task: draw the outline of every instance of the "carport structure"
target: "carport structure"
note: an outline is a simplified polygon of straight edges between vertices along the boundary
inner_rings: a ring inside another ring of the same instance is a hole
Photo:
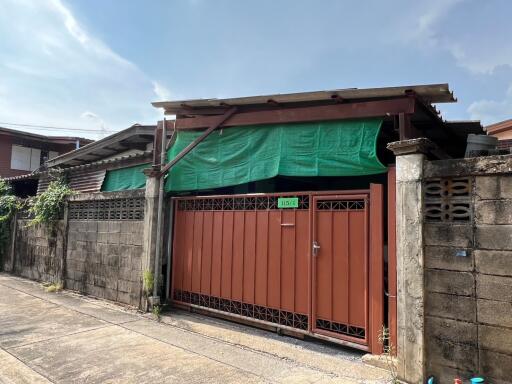
[[[222,99],[204,99],[152,103],[176,119],[160,123],[154,146],[166,151],[166,159],[155,165],[149,176],[164,178],[168,205],[165,229],[168,253],[163,262],[167,297],[172,304],[297,335],[306,335],[347,345],[377,354],[383,351],[377,337],[383,325],[389,327],[393,344],[397,346],[395,208],[395,157],[385,148],[389,142],[425,137],[433,143],[429,153],[438,158],[463,157],[467,133],[481,133],[481,124],[473,122],[450,123],[443,120],[432,103],[455,102],[447,84],[428,85],[367,89],[353,89]],[[173,130],[174,134],[168,143],[161,143],[162,131]]]

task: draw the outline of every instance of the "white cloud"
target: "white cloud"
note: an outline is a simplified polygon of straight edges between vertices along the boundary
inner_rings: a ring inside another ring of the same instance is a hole
[[[157,97],[157,101],[167,101],[171,99],[171,94],[169,90],[164,86],[156,81],[152,81],[153,87],[153,91]]]
[[[85,45],[90,39],[87,35],[78,24],[76,20],[70,11],[64,6],[60,0],[50,0],[50,4],[62,15],[65,21],[65,25],[70,34],[74,37],[81,43]]]
[[[420,12],[419,16],[416,19],[412,18],[416,24],[411,35],[411,39],[419,40],[427,43],[430,45],[434,45],[438,44],[437,25],[448,16],[450,12],[455,6],[464,0],[431,0],[422,4],[426,4],[427,8]],[[418,5],[419,3],[414,3]]]
[[[81,118],[89,121],[91,125],[91,128],[95,129],[99,129],[100,131],[96,136],[97,139],[100,139],[109,135],[112,132],[108,132],[105,125],[105,122],[100,116],[93,112],[89,111],[85,111],[80,115],[80,119]]]
[[[94,113],[89,111],[85,111],[79,116],[82,118],[86,118],[99,119],[99,117],[98,115]]]
[[[424,2],[407,2],[402,5],[400,17],[398,17],[391,22],[394,27],[394,33],[391,34],[395,39],[417,47],[421,49],[429,49],[437,47],[439,40],[438,28],[443,21],[447,19],[454,7],[465,0],[432,0]]]
[[[483,125],[487,125],[512,118],[512,84],[508,89],[505,97],[502,101],[490,100],[480,100],[472,103],[468,108],[468,112],[470,115],[471,119],[481,120]]]
[[[412,6],[404,16],[405,20],[399,29],[399,40],[420,49],[445,51],[453,57],[458,66],[467,70],[474,74],[492,74],[497,67],[505,65],[512,66],[512,50],[509,37],[510,33],[510,28],[499,21],[490,24],[488,19],[497,15],[485,13],[489,11],[480,6],[483,15],[476,12],[475,2],[472,4],[466,0],[431,0],[426,2],[411,2]],[[464,11],[472,6],[470,14],[464,13]]]
[[[132,62],[121,56],[83,27],[70,9],[60,0],[45,0],[31,1],[5,0],[0,15],[0,82],[2,94],[9,95],[0,99],[0,121],[92,129],[104,127],[108,130],[123,129],[135,123],[155,123],[162,115],[149,104],[157,98],[168,97],[170,93],[162,84],[151,79]],[[48,134],[64,134],[60,131]],[[71,129],[66,134],[74,134]]]

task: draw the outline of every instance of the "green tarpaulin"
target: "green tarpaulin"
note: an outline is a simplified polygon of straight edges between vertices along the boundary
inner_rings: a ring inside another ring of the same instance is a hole
[[[215,131],[174,166],[169,173],[166,182],[166,191],[201,190],[236,185],[279,176],[354,176],[375,174],[384,172],[387,168],[379,162],[376,153],[377,138],[383,119],[364,119],[321,122],[235,127]],[[204,131],[179,131],[175,143],[168,152],[168,160],[172,159]]]
[[[104,181],[101,188],[101,191],[107,192],[145,188],[146,180],[143,170],[151,167],[151,164],[143,164],[136,166],[107,171]]]

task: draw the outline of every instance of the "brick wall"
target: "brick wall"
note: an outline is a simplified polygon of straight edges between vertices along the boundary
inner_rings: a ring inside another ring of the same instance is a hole
[[[59,282],[61,277],[64,253],[63,244],[64,222],[60,220],[53,231],[43,225],[39,225],[29,226],[29,220],[17,220],[16,237],[16,245],[13,263],[9,268],[13,268],[11,271],[20,276],[35,280],[49,282]]]
[[[75,290],[102,298],[132,305],[139,306],[142,290],[142,253],[143,221],[126,221],[70,220],[68,228],[68,240],[66,266],[66,288]]]
[[[425,262],[425,346],[427,375],[435,374],[440,382],[452,382],[456,374],[468,379],[473,374],[483,375],[492,383],[512,383],[512,176],[510,155],[491,158],[467,161],[463,160],[439,162],[433,167],[427,166],[426,176],[450,181],[467,175],[472,182],[469,199],[469,216],[464,219],[433,222],[427,219],[424,228]]]

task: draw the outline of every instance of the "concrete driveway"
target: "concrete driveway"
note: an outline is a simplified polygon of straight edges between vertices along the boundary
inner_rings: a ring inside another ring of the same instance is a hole
[[[360,353],[324,344],[302,341],[228,322],[180,312],[165,315],[159,324],[146,315],[106,302],[68,292],[46,293],[40,284],[0,273],[0,383],[257,383],[386,383],[389,377],[386,371],[363,364]]]

